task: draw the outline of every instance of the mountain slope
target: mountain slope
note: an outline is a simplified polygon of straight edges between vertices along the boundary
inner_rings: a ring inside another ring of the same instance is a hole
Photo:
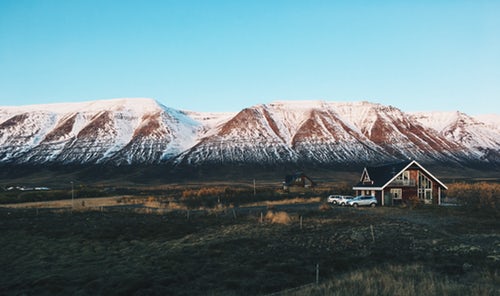
[[[495,124],[493,116],[487,118],[492,122],[484,122],[477,118],[457,111],[455,112],[442,112],[414,113],[413,117],[422,124],[431,127],[440,135],[462,147],[466,147],[467,153],[471,158],[493,163],[500,163],[500,127],[498,123],[498,116]]]
[[[276,163],[299,162],[331,164],[336,163],[359,163],[392,161],[399,159],[415,158],[425,161],[458,161],[468,157],[465,147],[458,145],[412,119],[412,117],[395,108],[366,102],[356,103],[294,102],[278,102],[273,104],[253,106],[242,111],[233,118],[218,128],[216,133],[204,138],[195,146],[180,156],[181,162],[189,164],[210,163]]]
[[[23,164],[153,164],[166,163],[191,166],[206,165],[253,165],[314,164],[324,165],[341,164],[372,164],[411,158],[424,162],[484,163],[500,165],[500,131],[497,116],[487,116],[488,123],[459,112],[406,113],[396,108],[368,102],[326,102],[320,101],[278,102],[249,107],[238,113],[208,113],[176,110],[166,107],[151,99],[115,99],[111,100],[77,103],[37,105],[17,107],[0,107],[0,163]]]
[[[85,103],[56,104],[1,109],[4,118],[9,113],[15,114],[0,124],[0,145],[2,149],[0,161],[22,163],[99,163],[111,161],[117,163],[154,163],[178,154],[193,144],[199,124],[181,112],[167,108],[150,99],[120,99]]]

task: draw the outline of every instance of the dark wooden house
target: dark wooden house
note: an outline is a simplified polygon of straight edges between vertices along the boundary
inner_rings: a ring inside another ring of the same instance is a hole
[[[376,197],[380,205],[392,205],[399,202],[403,202],[415,197],[425,204],[441,204],[441,198],[443,190],[448,190],[445,185],[415,160],[403,162],[376,167],[365,167],[362,173],[359,183],[353,187],[357,195],[371,195]]]
[[[302,172],[298,172],[296,173],[291,175],[287,175],[285,176],[285,180],[283,183],[283,189],[287,190],[288,188],[293,186],[304,187],[313,187],[317,184],[314,181]]]

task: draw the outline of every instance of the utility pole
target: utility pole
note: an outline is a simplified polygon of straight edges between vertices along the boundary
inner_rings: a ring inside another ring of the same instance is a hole
[[[320,284],[319,283],[319,264],[316,264],[316,285]]]
[[[74,183],[75,182],[71,181],[71,192],[72,202],[71,206],[73,210],[74,207]]]
[[[254,197],[256,196],[256,183],[255,179],[253,179],[253,183]]]

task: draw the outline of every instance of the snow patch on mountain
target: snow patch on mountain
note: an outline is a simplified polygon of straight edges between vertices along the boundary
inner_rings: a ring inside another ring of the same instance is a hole
[[[282,101],[252,106],[237,113],[212,113],[176,110],[165,106],[153,99],[141,98],[127,98],[100,101],[7,107],[0,107],[0,162],[27,163],[108,163],[123,164],[172,162],[178,164],[250,164],[311,163],[331,164],[336,163],[375,163],[411,158],[427,161],[482,161],[497,162],[500,154],[500,141],[499,116],[469,116],[460,112],[432,112],[406,113],[394,107],[368,102]]]
[[[423,125],[429,126],[448,139],[457,143],[464,145],[470,149],[489,149],[500,150],[500,130],[495,122],[498,122],[498,116],[488,116],[483,118],[490,121],[487,123],[479,118],[481,117],[474,117],[458,111],[452,112],[425,112],[412,113],[412,116]]]

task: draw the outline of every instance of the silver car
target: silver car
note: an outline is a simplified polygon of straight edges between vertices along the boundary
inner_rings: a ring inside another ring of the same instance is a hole
[[[355,197],[351,196],[335,195],[331,195],[327,198],[327,202],[332,204],[335,205],[345,206],[347,203],[347,201]]]
[[[359,196],[358,196],[348,201],[347,200],[347,205],[350,206],[354,207],[363,206],[369,206],[374,207],[378,204],[377,200],[374,196],[370,196],[363,195]]]

